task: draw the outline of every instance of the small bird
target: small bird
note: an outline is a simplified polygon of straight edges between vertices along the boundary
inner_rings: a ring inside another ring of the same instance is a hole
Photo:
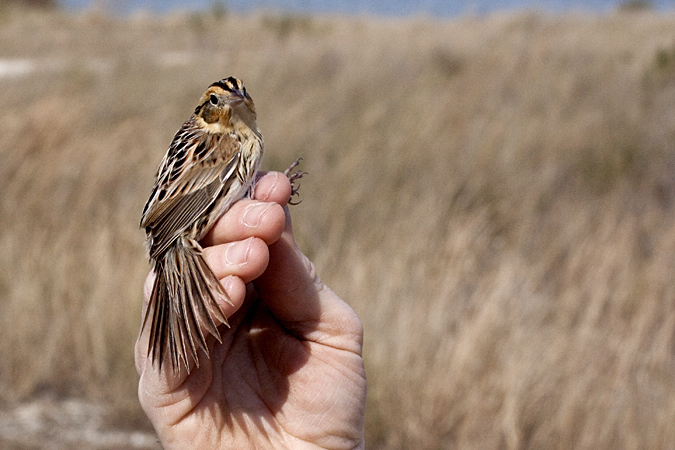
[[[222,343],[217,325],[228,322],[217,301],[231,302],[223,287],[203,258],[199,242],[223,214],[238,200],[253,193],[256,174],[260,167],[264,146],[263,137],[256,123],[256,111],[252,100],[240,79],[229,77],[211,84],[202,96],[193,114],[176,133],[157,171],[155,184],[143,211],[140,226],[145,229],[148,254],[156,276],[142,326],[151,320],[148,350],[148,357],[161,366],[167,351],[174,373],[179,373],[181,364],[190,372],[189,357],[199,366],[198,347],[209,355],[204,329]]]

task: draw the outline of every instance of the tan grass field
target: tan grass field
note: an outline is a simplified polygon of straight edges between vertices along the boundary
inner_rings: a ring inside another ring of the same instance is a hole
[[[156,168],[173,135],[208,84],[229,74],[242,78],[255,99],[266,144],[265,169],[281,170],[299,155],[303,157],[302,203],[292,210],[297,237],[327,283],[356,309],[364,323],[368,387],[367,436],[369,449],[675,449],[675,17],[644,12],[603,15],[515,13],[435,21],[423,18],[393,19],[204,14],[114,18],[98,14],[71,15],[1,9],[0,18],[0,406],[0,448],[128,448],[132,445],[56,434],[57,418],[31,433],[31,420],[17,420],[26,404],[67,409],[73,398],[100,414],[97,430],[149,430],[137,402],[132,350],[140,322],[141,290],[148,268],[138,221]],[[158,448],[140,438],[136,448]]]

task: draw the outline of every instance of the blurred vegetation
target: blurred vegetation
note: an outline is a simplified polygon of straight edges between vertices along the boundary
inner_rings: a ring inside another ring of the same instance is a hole
[[[0,404],[8,407],[46,395],[84,398],[112,405],[111,424],[131,426],[145,423],[137,402],[132,350],[140,320],[142,284],[148,269],[138,220],[158,163],[178,126],[188,117],[205,86],[227,75],[242,77],[255,100],[266,143],[265,169],[281,170],[298,156],[303,157],[302,203],[291,211],[301,248],[313,259],[323,280],[354,306],[364,323],[369,390],[366,432],[370,449],[667,449],[675,447],[675,284],[675,18],[646,11],[636,14],[542,16],[530,12],[461,18],[450,21],[221,14],[115,17],[35,11],[13,16],[0,27],[0,119],[4,125],[0,149],[0,298],[4,309],[0,321]]]
[[[14,11],[38,10],[49,11],[55,11],[59,6],[58,0],[0,0],[0,19],[9,12]]]
[[[655,8],[652,2],[647,0],[627,0],[619,4],[619,11],[634,12],[651,11]]]

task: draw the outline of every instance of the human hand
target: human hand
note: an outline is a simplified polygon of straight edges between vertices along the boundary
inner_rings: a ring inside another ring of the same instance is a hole
[[[169,363],[163,364],[161,371],[147,358],[148,330],[142,330],[135,348],[136,366],[140,376],[139,398],[165,449],[268,448],[309,449],[315,448],[338,449],[364,448],[364,424],[366,381],[362,356],[362,326],[354,311],[319,280],[311,262],[301,253],[293,237],[287,204],[291,190],[290,181],[282,174],[271,171],[257,181],[254,200],[240,200],[223,216],[203,241],[205,259],[223,284],[234,305],[220,304],[232,327],[221,326],[222,344],[209,336],[210,360],[200,351],[200,367],[174,374]],[[150,273],[146,281],[144,310],[147,306],[154,275]]]

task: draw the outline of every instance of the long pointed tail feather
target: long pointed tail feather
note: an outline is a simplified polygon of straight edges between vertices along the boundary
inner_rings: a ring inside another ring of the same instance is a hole
[[[190,371],[190,358],[199,368],[198,349],[202,350],[209,357],[209,353],[204,330],[221,342],[221,338],[217,326],[221,323],[227,324],[226,318],[218,304],[218,300],[232,303],[219,281],[203,258],[201,248],[196,241],[179,238],[155,263],[156,276],[149,304],[143,322],[144,327],[150,315],[152,315],[148,348],[148,357],[158,364],[160,369],[167,353],[175,374],[183,364]]]

